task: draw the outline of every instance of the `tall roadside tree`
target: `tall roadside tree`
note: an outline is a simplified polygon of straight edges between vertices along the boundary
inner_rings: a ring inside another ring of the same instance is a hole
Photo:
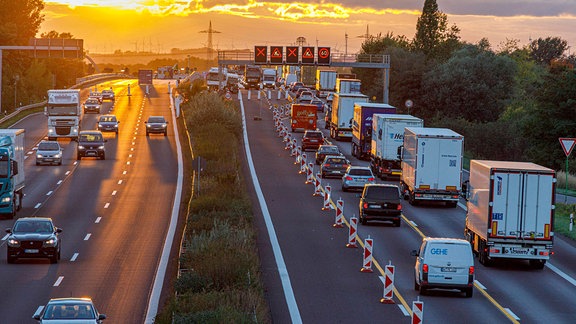
[[[545,65],[551,65],[552,60],[561,58],[568,49],[567,41],[562,39],[558,37],[548,37],[544,39],[542,37],[532,41],[529,45],[532,57],[537,63]]]
[[[423,52],[428,59],[435,59],[443,61],[449,58],[452,52],[460,46],[459,28],[455,25],[448,27],[448,20],[446,15],[439,10],[436,0],[425,0],[422,13],[417,22],[417,30],[413,42],[413,46],[415,50]]]

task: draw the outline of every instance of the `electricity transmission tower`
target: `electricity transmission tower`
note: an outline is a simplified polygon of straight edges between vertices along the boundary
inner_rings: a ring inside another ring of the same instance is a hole
[[[206,33],[208,34],[207,51],[207,60],[212,60],[213,58],[213,53],[214,49],[213,48],[212,35],[215,33],[222,33],[219,31],[215,31],[217,30],[212,29],[212,25],[210,20],[209,27],[209,28],[210,29],[201,31],[198,33]]]

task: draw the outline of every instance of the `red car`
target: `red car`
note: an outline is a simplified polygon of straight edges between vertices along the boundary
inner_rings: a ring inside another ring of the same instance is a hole
[[[317,130],[306,130],[303,136],[301,144],[302,150],[305,151],[309,149],[317,150],[320,146],[324,144],[324,138],[323,133]]]

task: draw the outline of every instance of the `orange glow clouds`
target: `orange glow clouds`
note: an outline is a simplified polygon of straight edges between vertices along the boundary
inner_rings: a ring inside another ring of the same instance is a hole
[[[331,46],[336,51],[354,53],[359,49],[368,25],[371,35],[393,33],[411,38],[415,35],[416,23],[423,5],[423,0],[341,0],[333,2],[329,0],[313,0],[308,2],[235,0],[228,1],[214,0],[45,0],[45,21],[41,27],[41,32],[52,30],[72,33],[75,37],[84,39],[85,46],[89,51],[101,53],[117,50],[149,50],[155,52],[167,52],[172,48],[198,48],[206,46],[206,35],[198,32],[207,29],[210,20],[214,29],[221,32],[213,35],[213,45],[220,49],[251,48],[255,45],[293,45],[299,36],[304,36],[311,45]],[[570,46],[576,41],[576,6],[566,6],[566,0],[536,0],[528,3],[524,0],[507,0],[504,6],[500,0],[437,0],[440,10],[448,15],[449,24],[456,24],[461,30],[462,40],[474,43],[484,37],[488,39],[494,48],[507,39],[519,39],[521,45],[527,44],[529,38],[556,36],[567,40]]]

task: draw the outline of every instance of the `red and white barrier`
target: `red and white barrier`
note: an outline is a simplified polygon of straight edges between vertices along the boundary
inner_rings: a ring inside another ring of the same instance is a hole
[[[348,242],[345,247],[352,248],[357,248],[356,237],[357,232],[358,218],[354,216],[350,218],[350,225],[349,229]]]
[[[298,146],[296,148],[296,158],[294,164],[299,164],[301,160],[301,148],[302,147]]]
[[[419,296],[416,301],[413,301],[412,306],[412,312],[411,323],[414,324],[422,324],[423,322],[423,302],[419,300]]]
[[[336,203],[336,207],[335,222],[333,225],[334,228],[343,228],[343,217],[344,201],[340,198],[339,198]]]
[[[321,175],[320,173],[316,173],[315,182],[315,191],[313,195],[314,196],[318,196],[322,194],[321,187]]]
[[[306,162],[307,158],[306,153],[302,153],[301,158],[301,165],[300,169],[299,174],[302,174],[306,172]]]
[[[296,139],[293,139],[292,141],[291,150],[292,148],[290,156],[296,156],[297,148],[297,143]]]
[[[330,210],[330,202],[331,188],[329,184],[327,184],[324,191],[324,203],[322,209],[324,211]]]
[[[364,245],[363,262],[363,266],[360,271],[362,272],[371,273],[373,272],[372,267],[372,262],[373,258],[372,254],[373,248],[373,241],[374,240],[369,237],[365,240]]]
[[[305,182],[305,184],[309,184],[313,183],[313,175],[314,165],[313,163],[309,163],[307,169],[307,178]]]
[[[393,298],[394,288],[394,276],[395,268],[392,264],[391,266],[391,260],[388,265],[385,266],[385,276],[383,277],[384,287],[383,297],[380,301],[381,303],[390,304],[394,304]]]

